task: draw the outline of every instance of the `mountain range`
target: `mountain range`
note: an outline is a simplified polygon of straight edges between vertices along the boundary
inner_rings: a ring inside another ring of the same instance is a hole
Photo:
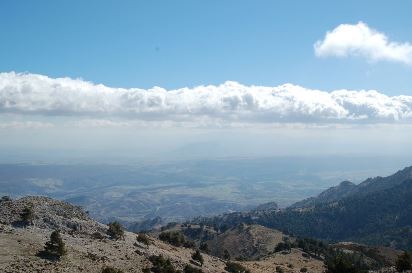
[[[374,245],[382,245],[412,250],[412,167],[408,167],[387,177],[380,177],[370,178],[357,185],[348,181],[343,182],[321,193],[316,197],[303,200],[285,209],[258,210],[247,212],[232,213],[210,218],[199,218],[194,222],[206,224],[225,229],[236,226],[242,223],[253,223],[281,230],[289,234],[331,241],[352,241]]]

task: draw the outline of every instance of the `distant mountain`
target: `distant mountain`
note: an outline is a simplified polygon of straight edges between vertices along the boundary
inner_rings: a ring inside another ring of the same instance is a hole
[[[262,217],[261,219],[266,225],[284,230],[304,236],[309,236],[331,240],[351,240],[365,243],[376,244],[383,244],[403,248],[412,249],[412,180],[408,179],[400,184],[383,190],[366,193],[362,192],[345,197],[339,200],[304,208],[294,209],[288,209],[279,213],[273,214],[268,217]]]
[[[312,206],[319,204],[326,203],[339,200],[345,197],[350,195],[357,186],[353,183],[349,181],[342,181],[338,186],[332,187],[325,191],[321,193],[316,197],[312,197],[298,202],[289,207],[294,208],[302,208]]]
[[[405,181],[412,178],[412,167],[408,167],[401,170],[390,176],[386,177],[381,177],[369,178],[358,185],[348,181],[341,182],[338,186],[329,188],[329,189],[321,193],[316,197],[309,198],[302,201],[296,203],[289,207],[294,208],[303,208],[315,205],[328,203],[340,200],[346,197],[355,196],[364,196],[376,192],[382,191],[393,187],[399,185]]]
[[[253,210],[257,211],[265,211],[278,210],[279,208],[276,202],[267,202],[269,203],[265,203],[258,206]]]
[[[328,189],[316,197],[304,200],[286,209],[271,211],[253,211],[246,213],[236,213],[228,214],[218,217],[200,220],[201,222],[217,227],[215,228],[236,226],[241,223],[258,224],[268,227],[278,229],[287,233],[332,241],[352,241],[376,245],[383,245],[412,250],[412,167],[408,167],[388,177],[378,177],[368,179],[358,185],[346,181],[335,187]]]

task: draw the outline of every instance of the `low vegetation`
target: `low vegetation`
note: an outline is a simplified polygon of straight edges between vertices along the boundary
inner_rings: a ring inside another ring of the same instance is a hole
[[[330,248],[329,247],[326,243],[322,242],[322,241],[309,238],[298,238],[295,243],[295,247],[297,247],[301,249],[305,252],[310,254],[312,256],[320,258],[322,255],[324,256],[328,253]]]
[[[201,242],[200,245],[199,249],[203,252],[207,254],[210,254],[210,250],[207,243],[203,242]]]
[[[292,244],[287,237],[285,237],[282,242],[281,242],[275,247],[274,252],[290,252],[293,245]]]
[[[328,255],[325,260],[326,273],[367,273],[370,268],[364,261],[360,255],[345,253],[341,251],[331,251]]]
[[[173,245],[177,247],[181,247],[181,246],[189,248],[193,248],[195,246],[194,242],[191,241],[186,239],[182,232],[178,231],[165,231],[161,233],[160,232],[159,239],[161,240],[168,243]]]
[[[203,271],[201,269],[194,267],[190,265],[186,265],[184,269],[184,273],[203,273]]]
[[[97,240],[101,240],[105,239],[105,236],[101,233],[96,231],[96,233],[95,231],[92,235],[92,238]]]
[[[3,196],[0,198],[0,202],[8,202],[12,201],[12,198],[9,196]]]
[[[150,262],[152,263],[152,267],[150,269],[151,272],[156,273],[177,273],[179,272],[175,269],[170,260],[165,258],[161,255],[154,255],[149,257]]]
[[[150,245],[150,240],[148,236],[144,233],[141,232],[140,234],[139,232],[136,238],[137,241],[145,245]]]
[[[250,271],[242,265],[238,263],[232,262],[227,262],[226,265],[225,270],[231,273],[250,273]]]
[[[109,266],[107,266],[102,269],[102,273],[123,273],[123,271],[119,269],[114,268]]]
[[[124,230],[120,223],[116,221],[108,224],[109,229],[108,227],[107,233],[111,238],[116,240],[120,239],[124,237]]]
[[[298,248],[305,252],[305,255],[317,258],[321,259],[321,257],[326,255],[332,250],[329,245],[321,241],[309,238],[298,238],[292,243],[286,236],[281,242],[275,247],[274,252],[290,252],[292,248]]]

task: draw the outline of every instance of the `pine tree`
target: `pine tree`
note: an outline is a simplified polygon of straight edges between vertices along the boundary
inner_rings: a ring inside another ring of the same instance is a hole
[[[45,245],[44,254],[49,257],[60,259],[60,257],[65,255],[66,253],[65,243],[63,241],[59,231],[57,230],[56,230],[51,233],[50,239]]]
[[[33,209],[30,207],[25,207],[20,215],[22,222],[26,225],[31,225],[33,223],[34,215]]]
[[[207,254],[210,254],[210,251],[207,243],[203,242],[202,244],[201,242],[199,249],[203,252]]]
[[[402,272],[409,270],[412,270],[412,258],[410,254],[406,251],[404,253],[399,256],[396,262],[396,267],[397,271]]]
[[[226,260],[230,260],[231,257],[230,254],[227,249],[225,249],[223,254],[223,258]]]
[[[204,261],[203,257],[200,252],[199,250],[195,250],[197,251],[192,255],[192,259],[199,262],[202,266],[204,262]]]

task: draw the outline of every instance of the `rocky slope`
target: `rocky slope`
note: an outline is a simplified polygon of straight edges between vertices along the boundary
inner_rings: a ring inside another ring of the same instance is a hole
[[[26,197],[14,201],[4,200],[0,201],[0,272],[10,273],[19,272],[88,272],[93,273],[102,272],[102,268],[109,266],[120,269],[124,272],[142,272],[146,268],[151,268],[152,264],[149,259],[153,255],[161,255],[171,260],[173,267],[178,270],[183,270],[185,266],[190,264],[204,272],[225,272],[226,261],[220,258],[203,253],[204,263],[201,267],[190,258],[195,250],[191,248],[173,246],[154,237],[149,237],[149,245],[138,242],[136,233],[125,232],[124,239],[116,240],[111,239],[106,235],[107,227],[92,220],[81,208],[73,206],[67,203],[43,197]],[[299,272],[304,267],[314,273],[323,271],[323,262],[306,256],[301,250],[295,249],[288,254],[269,254],[259,260],[238,262],[253,272],[275,272],[277,266],[284,269],[284,272]],[[43,248],[51,233],[55,229],[60,230],[62,238],[66,245],[67,253],[60,261],[54,261],[42,258],[38,254]],[[31,207],[34,213],[33,225],[23,226],[20,220],[20,215],[25,207]]]

